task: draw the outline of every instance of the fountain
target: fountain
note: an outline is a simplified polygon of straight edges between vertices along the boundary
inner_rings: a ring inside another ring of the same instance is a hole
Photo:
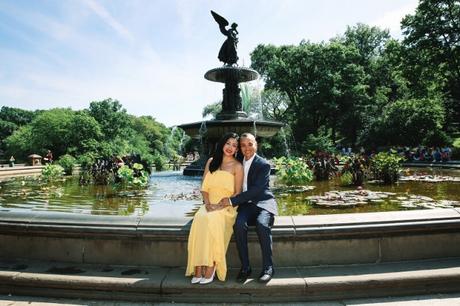
[[[317,206],[309,208],[311,215],[287,214],[276,217],[273,227],[273,248],[278,272],[268,285],[258,285],[251,281],[237,285],[231,280],[240,266],[235,244],[230,244],[227,255],[231,276],[227,282],[214,284],[202,289],[192,285],[184,276],[184,265],[187,260],[187,240],[194,206],[200,205],[199,178],[158,172],[151,177],[154,184],[169,181],[165,190],[153,185],[148,191],[137,190],[115,197],[117,189],[101,189],[96,186],[69,186],[70,196],[65,200],[65,182],[58,186],[29,186],[24,178],[0,186],[0,294],[96,299],[138,300],[148,302],[200,302],[219,303],[226,302],[249,303],[281,302],[286,303],[336,299],[340,300],[375,297],[456,292],[460,284],[460,210],[454,202],[460,194],[454,182],[440,182],[435,190],[431,181],[406,182],[391,187],[391,193],[383,193],[379,185],[368,186],[371,190],[352,191],[329,181],[318,181],[311,202]],[[222,112],[215,119],[179,126],[191,136],[201,140],[207,155],[225,131],[252,132],[259,138],[273,136],[280,128],[282,123],[251,119],[242,111],[238,84],[258,78],[258,73],[251,69],[236,66],[236,24],[227,31],[221,17],[216,18],[228,37],[218,56],[227,65],[206,72],[205,79],[225,83]],[[381,203],[385,198],[404,201],[407,207],[437,208],[432,209],[351,214],[344,205],[355,202],[361,212],[362,202]],[[299,194],[306,190],[289,191],[279,199],[281,213],[291,198],[297,201],[296,207],[305,208],[307,199]],[[251,230],[248,240],[252,264],[262,265],[257,234]],[[331,206],[327,200],[333,200],[330,210],[340,206],[340,213],[335,215],[317,213],[324,205]],[[340,191],[316,198],[325,189],[330,190],[329,184]],[[183,191],[195,190],[190,198]],[[35,196],[30,202],[26,201],[28,195]],[[93,192],[89,198],[81,196]],[[453,197],[446,201],[448,192]],[[192,168],[184,174],[192,174]]]
[[[215,119],[179,125],[190,138],[199,139],[202,145],[200,159],[184,169],[183,175],[202,175],[205,164],[220,137],[227,132],[233,132],[240,134],[247,132],[254,134],[259,141],[263,138],[271,137],[276,134],[283,125],[281,122],[262,120],[248,117],[247,113],[243,111],[239,85],[241,83],[257,80],[260,77],[258,72],[250,68],[237,66],[238,57],[236,53],[237,37],[236,24],[232,24],[232,28],[226,29],[226,27],[229,23],[222,17],[212,11],[211,12],[214,18],[218,23],[223,34],[227,36],[227,40],[223,43],[218,57],[224,64],[224,66],[212,69],[206,72],[204,76],[207,80],[226,84],[223,90],[222,110]]]

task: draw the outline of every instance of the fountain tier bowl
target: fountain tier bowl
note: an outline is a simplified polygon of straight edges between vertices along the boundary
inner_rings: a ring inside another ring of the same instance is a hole
[[[193,138],[199,138],[200,136],[204,136],[209,139],[218,139],[227,132],[234,132],[240,135],[246,132],[250,132],[259,137],[271,137],[275,135],[283,125],[283,123],[263,120],[243,119],[237,120],[215,120],[203,121],[180,125],[179,127],[183,129],[187,135]]]
[[[229,82],[234,82],[238,83],[247,82],[255,80],[259,78],[259,73],[252,69],[244,67],[229,67],[225,66],[223,67],[215,68],[208,71],[204,74],[205,79],[216,82],[224,83]]]

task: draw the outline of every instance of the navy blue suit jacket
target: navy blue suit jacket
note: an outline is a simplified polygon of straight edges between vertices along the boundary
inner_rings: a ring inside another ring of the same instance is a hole
[[[232,206],[240,205],[246,203],[250,201],[254,204],[257,204],[259,202],[275,198],[273,194],[269,188],[269,181],[271,166],[267,161],[256,154],[248,172],[247,185],[247,191],[241,193],[231,198]]]

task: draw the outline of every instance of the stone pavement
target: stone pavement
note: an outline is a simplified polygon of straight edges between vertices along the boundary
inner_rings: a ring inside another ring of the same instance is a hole
[[[278,268],[274,278],[267,284],[261,284],[250,278],[244,285],[234,282],[237,270],[230,268],[227,282],[214,281],[211,285],[190,285],[190,279],[185,277],[183,267],[171,268],[131,266],[109,266],[45,262],[0,262],[0,294],[10,294],[21,302],[19,295],[48,297],[50,302],[55,298],[120,301],[130,302],[134,301],[148,303],[158,302],[169,303],[260,303],[275,302],[283,304],[297,302],[314,302],[309,305],[344,305],[343,301],[366,298],[378,298],[417,295],[457,293],[460,291],[460,257],[451,259],[356,265]],[[336,301],[328,304],[318,304],[323,300]],[[448,302],[458,302],[458,297]],[[439,298],[430,296],[431,300]]]
[[[451,294],[422,295],[418,296],[393,297],[347,300],[338,301],[316,302],[288,303],[240,304],[229,303],[213,304],[212,305],[259,305],[282,306],[290,306],[288,305],[298,306],[302,305],[309,306],[410,306],[414,305],[421,306],[460,306],[460,293],[455,293]],[[156,305],[160,306],[173,305],[178,306],[201,305],[211,305],[203,303],[147,303],[125,302],[94,300],[68,299],[21,296],[4,296],[0,295],[0,306],[55,306],[59,305],[66,306],[80,306],[84,305],[99,306],[141,306]]]

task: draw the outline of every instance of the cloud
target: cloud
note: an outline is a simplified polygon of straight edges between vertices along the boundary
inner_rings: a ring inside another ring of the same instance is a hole
[[[107,9],[100,4],[94,0],[83,0],[84,3],[97,15],[108,25],[113,29],[121,36],[130,41],[134,39],[133,38],[130,32],[110,14]]]
[[[416,8],[418,4],[418,0],[411,0],[409,3],[401,7],[386,13],[381,17],[370,23],[381,28],[388,29],[393,37],[400,38],[401,34],[400,24],[402,19],[408,14],[414,13]]]

